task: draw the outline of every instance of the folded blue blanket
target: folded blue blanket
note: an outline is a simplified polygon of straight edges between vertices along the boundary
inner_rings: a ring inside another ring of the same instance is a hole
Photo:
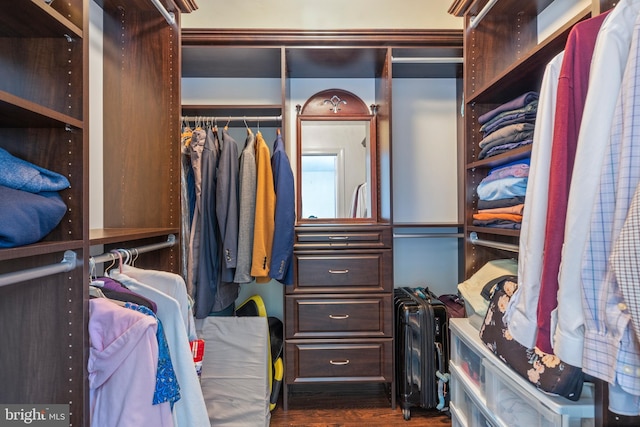
[[[58,191],[69,187],[71,185],[65,176],[52,171],[48,170],[16,157],[0,147],[0,185],[18,190],[27,191],[33,193],[38,193],[46,191]]]
[[[54,229],[63,218],[67,208],[59,194],[55,192],[44,192],[37,194],[0,186],[0,243],[0,248],[9,248],[34,243],[42,239]]]

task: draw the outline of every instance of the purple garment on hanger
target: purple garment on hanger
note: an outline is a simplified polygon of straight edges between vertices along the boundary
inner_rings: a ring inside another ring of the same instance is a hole
[[[103,283],[102,287],[105,289],[127,294],[133,296],[137,299],[147,301],[149,306],[151,306],[151,310],[155,313],[157,313],[157,306],[155,302],[144,297],[135,292],[131,291],[119,282],[109,277],[100,277],[96,280]],[[134,302],[133,300],[129,302]]]

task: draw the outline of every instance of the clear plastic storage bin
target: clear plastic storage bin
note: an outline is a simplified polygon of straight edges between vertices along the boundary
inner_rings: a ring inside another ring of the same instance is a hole
[[[483,363],[485,370],[485,391],[487,407],[494,415],[498,423],[506,427],[586,427],[594,425],[593,388],[591,384],[585,384],[580,401],[574,402],[562,397],[550,395],[539,390],[515,373],[506,365],[498,367],[490,359],[485,359]]]

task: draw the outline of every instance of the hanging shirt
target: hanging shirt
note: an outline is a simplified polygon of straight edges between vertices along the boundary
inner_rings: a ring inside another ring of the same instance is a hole
[[[275,217],[274,234],[272,248],[272,256],[269,274],[271,278],[277,280],[286,285],[293,285],[293,270],[292,263],[293,255],[295,216],[295,202],[294,179],[288,156],[285,150],[282,136],[278,133],[274,146],[271,161],[275,195]]]
[[[540,289],[540,297],[538,302],[536,347],[546,353],[552,353],[552,313],[557,305],[558,279],[565,224],[568,197],[580,126],[585,101],[587,94],[590,67],[597,36],[607,12],[575,25],[569,34],[558,84],[557,102],[555,111],[553,141],[549,174],[548,197],[548,208],[544,241],[543,262]]]
[[[245,145],[240,157],[239,182],[239,221],[237,262],[234,280],[237,283],[248,283],[252,281],[251,270],[256,202],[256,168],[255,145],[255,137],[253,133],[249,131],[245,143]]]
[[[623,407],[620,395],[610,404],[626,415],[640,415],[640,345],[634,334],[630,332],[630,315],[616,277],[610,267],[609,260],[613,243],[617,240],[628,212],[634,192],[640,181],[640,54],[640,14],[634,24],[629,56],[626,64],[611,127],[609,142],[606,147],[590,221],[582,267],[582,288],[586,310],[585,315],[584,371],[610,383],[621,392],[629,394],[630,407]]]
[[[234,282],[235,270],[237,263],[238,229],[239,220],[238,213],[239,208],[238,197],[238,172],[239,166],[237,142],[229,134],[225,128],[222,132],[216,184],[216,216],[220,235],[219,240],[219,277],[213,305],[211,309],[212,312],[220,312],[229,308],[235,301],[238,295],[238,284]]]
[[[179,275],[174,273],[156,270],[143,269],[124,264],[122,267],[122,273],[163,293],[176,300],[179,306],[181,316],[189,341],[197,340],[197,336],[194,322],[193,313],[186,290],[186,286],[183,278]]]
[[[173,404],[180,399],[180,388],[174,371],[170,353],[162,325],[162,322],[157,319],[154,312],[144,306],[140,306],[127,302],[124,307],[156,318],[157,322],[157,329],[156,336],[158,343],[158,361],[156,373],[156,382],[153,401],[154,405],[165,402],[169,402],[171,408],[173,409]]]
[[[205,130],[198,128],[192,132],[189,147],[191,164],[194,178],[195,200],[193,218],[190,229],[189,246],[187,277],[187,288],[192,292],[192,296],[196,302],[196,308],[206,305],[205,292],[198,292],[198,276],[200,257],[200,253],[202,217],[202,156],[205,144],[206,136]],[[205,299],[204,303],[200,303],[200,299]]]
[[[254,228],[254,238],[251,275],[255,277],[256,281],[263,282],[269,281],[269,271],[271,263],[271,254],[275,224],[275,207],[276,201],[273,176],[270,160],[270,151],[259,131],[256,136],[257,189],[256,196],[256,206]]]
[[[544,229],[546,221],[548,184],[553,130],[557,91],[557,83],[564,54],[562,51],[547,64],[543,77],[538,106],[525,200],[523,211],[519,244],[518,285],[517,290],[510,299],[504,318],[510,332],[515,340],[527,348],[533,348],[537,325],[537,310],[544,243]]]
[[[589,232],[592,209],[595,203],[599,179],[608,142],[615,108],[622,80],[623,71],[629,55],[633,27],[640,10],[640,0],[620,2],[607,16],[598,35],[591,65],[589,86],[581,123],[567,208],[564,242],[559,275],[558,306],[563,308],[557,312],[557,324],[554,335],[554,353],[562,360],[571,365],[613,374],[613,366],[583,356],[585,334],[595,330],[585,324],[583,308],[588,306],[584,300],[582,305],[576,304],[576,296],[582,294],[582,261]]]
[[[92,427],[170,427],[174,425],[169,402],[153,405],[158,359],[157,322],[153,317],[122,307],[102,298],[94,298],[89,301],[89,322],[88,329],[90,345],[87,369],[89,380],[90,418]]]
[[[210,427],[206,407],[195,368],[187,334],[179,305],[175,299],[160,291],[125,274],[112,270],[109,275],[133,291],[155,301],[158,307],[157,317],[163,324],[176,376],[180,385],[182,398],[174,405],[173,415],[176,427]],[[128,267],[123,266],[123,271]]]

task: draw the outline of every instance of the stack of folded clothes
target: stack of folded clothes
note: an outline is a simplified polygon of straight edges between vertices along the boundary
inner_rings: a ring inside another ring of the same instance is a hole
[[[481,150],[477,159],[488,158],[532,143],[539,96],[537,92],[526,92],[518,97],[480,116],[478,120],[481,126],[480,130],[483,137],[479,144]]]
[[[529,172],[530,158],[519,160],[491,169],[488,175],[479,184],[476,189],[478,197],[478,211],[473,216],[473,225],[477,226],[510,229],[520,229]]]
[[[62,219],[67,209],[65,204],[57,192],[69,187],[70,183],[64,176],[15,157],[0,147],[0,214],[0,248],[7,248],[25,245],[39,241],[52,231]]]

